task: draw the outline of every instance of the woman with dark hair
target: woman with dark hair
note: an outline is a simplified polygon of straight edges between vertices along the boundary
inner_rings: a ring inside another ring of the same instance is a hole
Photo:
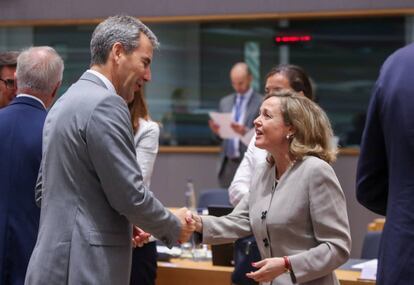
[[[136,150],[137,160],[142,172],[143,180],[146,187],[149,188],[154,164],[159,146],[159,135],[160,131],[157,123],[152,121],[149,115],[148,107],[143,94],[142,90],[135,92],[134,100],[129,105],[131,116],[131,121],[134,133],[134,141]],[[142,247],[134,248],[133,253],[131,274],[130,285],[151,285],[155,284],[157,265],[157,259],[156,242],[149,242]]]
[[[203,242],[212,244],[227,243],[251,234],[255,236],[262,260],[252,263],[256,271],[245,274],[261,284],[284,285],[296,283],[310,285],[335,285],[339,283],[333,271],[349,258],[351,242],[345,197],[334,171],[330,165],[336,158],[336,147],[332,145],[332,131],[330,123],[324,111],[314,102],[291,90],[282,90],[269,93],[265,98],[260,109],[260,113],[254,122],[256,134],[255,145],[268,153],[267,159],[256,166],[249,193],[245,195],[230,215],[219,217],[193,215],[196,222],[196,231],[202,234]]]
[[[314,101],[315,100],[314,96],[313,89],[310,78],[304,70],[300,67],[295,65],[287,64],[281,64],[271,69],[266,76],[265,94],[287,88],[295,91]]]

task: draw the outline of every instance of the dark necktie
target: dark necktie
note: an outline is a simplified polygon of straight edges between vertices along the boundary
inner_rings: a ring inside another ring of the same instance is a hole
[[[238,143],[238,139],[229,139],[225,152],[227,157],[231,158],[235,158],[238,157],[238,153],[237,153],[235,144]],[[244,95],[240,96],[241,95],[237,95],[236,98],[235,110],[234,115],[234,120],[237,124],[242,114],[242,108],[244,97]]]

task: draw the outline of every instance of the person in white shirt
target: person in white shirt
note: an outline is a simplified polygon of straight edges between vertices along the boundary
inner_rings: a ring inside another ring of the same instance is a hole
[[[134,100],[128,104],[131,115],[131,121],[134,133],[134,141],[136,152],[137,161],[141,169],[144,183],[147,188],[149,189],[151,178],[156,157],[159,147],[159,136],[160,132],[159,125],[150,118],[147,104],[141,89],[135,92]],[[138,247],[134,249],[133,253],[131,274],[130,283],[132,285],[136,284],[143,285],[151,285],[155,284],[157,265],[157,254],[155,241],[146,244],[142,247]]]
[[[268,94],[273,91],[278,91],[284,89],[291,89],[303,95],[312,100],[314,100],[314,96],[311,82],[309,77],[305,71],[301,67],[288,64],[283,64],[272,68],[266,77],[265,90],[265,94]],[[257,148],[254,143],[256,139],[255,135],[251,141],[228,189],[230,201],[235,207],[238,203],[249,190],[251,180],[257,164],[266,160],[267,153],[265,150]]]

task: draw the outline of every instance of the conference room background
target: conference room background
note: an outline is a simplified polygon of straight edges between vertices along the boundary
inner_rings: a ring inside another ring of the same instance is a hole
[[[162,145],[195,145],[206,146],[219,144],[211,134],[207,124],[208,112],[216,108],[221,97],[232,92],[228,71],[235,62],[245,60],[252,68],[255,88],[263,93],[265,76],[272,66],[282,63],[290,63],[302,66],[312,78],[318,102],[330,117],[335,133],[342,146],[354,146],[359,144],[370,94],[382,63],[389,54],[413,40],[412,31],[412,17],[397,16],[399,17],[371,17],[332,19],[237,21],[198,21],[178,23],[150,23],[149,27],[156,33],[162,45],[154,57],[152,72],[152,80],[145,89],[152,118],[162,124],[160,141]],[[89,40],[95,25],[71,25],[16,26],[0,27],[0,50],[16,50],[33,45],[50,45],[57,49],[65,61],[64,81],[60,93],[61,94],[87,69],[90,61]],[[306,41],[287,44],[278,44],[275,39],[278,36],[298,37],[307,36]]]

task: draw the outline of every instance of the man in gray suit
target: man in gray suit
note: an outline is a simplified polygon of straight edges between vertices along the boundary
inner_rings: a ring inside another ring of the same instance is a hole
[[[195,227],[187,210],[181,209],[174,215],[163,207],[150,191],[144,187],[140,168],[137,164],[129,112],[126,102],[132,100],[134,89],[138,89],[151,79],[150,65],[153,55],[153,50],[158,44],[155,35],[137,19],[127,16],[115,16],[107,19],[97,26],[91,38],[91,69],[85,72],[52,107],[46,118],[43,135],[43,153],[37,188],[37,198],[41,203],[41,213],[38,239],[29,263],[25,284],[129,284],[131,261],[132,224],[137,225],[170,246],[177,241],[187,241]]]
[[[238,62],[232,68],[230,74],[231,83],[235,93],[228,95],[221,99],[219,106],[219,112],[232,112],[234,122],[232,125],[233,130],[242,136],[247,133],[249,129],[253,128],[253,121],[258,115],[260,106],[262,102],[262,95],[254,91],[251,87],[252,76],[247,64],[243,62]],[[222,143],[222,151],[220,157],[220,162],[218,176],[220,187],[227,188],[230,186],[231,182],[247,148],[238,138],[233,139],[225,139]],[[210,120],[209,125],[212,131],[217,135],[219,134],[219,127],[214,121]]]

